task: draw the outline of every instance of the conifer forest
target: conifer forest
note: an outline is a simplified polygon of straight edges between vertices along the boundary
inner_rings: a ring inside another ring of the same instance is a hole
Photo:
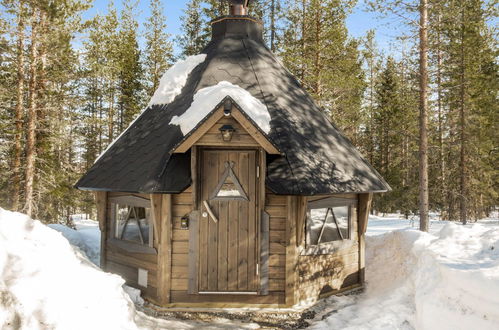
[[[354,0],[254,0],[250,8],[251,14],[263,21],[266,43],[315,99],[318,104],[388,182],[393,191],[377,196],[374,202],[374,212],[400,212],[407,216],[420,214],[423,219],[430,212],[437,212],[445,219],[472,221],[486,216],[497,207],[499,194],[499,102],[497,0],[365,0],[366,8],[380,17],[397,17],[392,33],[398,33],[395,47],[390,52],[376,44],[376,30],[370,30],[363,37],[353,38],[347,29],[346,20],[358,3]],[[0,0],[0,206],[12,210],[21,211],[43,221],[60,221],[75,213],[95,214],[93,193],[76,190],[73,186],[107,147],[147,105],[165,71],[178,60],[200,52],[210,39],[210,20],[227,13],[227,2],[215,0],[187,0],[181,18],[167,14],[162,0],[121,0],[120,7],[110,1],[106,11],[90,18],[83,14],[93,5],[93,0]],[[142,23],[137,20],[139,1],[150,7],[150,15]],[[167,33],[168,23],[181,20],[181,31],[177,36]]]

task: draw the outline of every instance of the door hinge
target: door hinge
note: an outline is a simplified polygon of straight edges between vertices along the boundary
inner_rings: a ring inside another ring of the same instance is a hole
[[[259,178],[260,176],[260,166],[257,166],[257,170],[256,177]]]
[[[256,275],[259,275],[259,265],[257,262],[256,267]]]

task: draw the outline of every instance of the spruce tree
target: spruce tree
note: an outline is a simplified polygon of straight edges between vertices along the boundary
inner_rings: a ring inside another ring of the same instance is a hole
[[[119,42],[117,51],[118,63],[118,88],[119,92],[118,101],[119,123],[119,132],[123,131],[128,125],[139,113],[145,102],[142,86],[143,71],[140,59],[140,52],[138,44],[138,23],[136,19],[137,3],[132,0],[125,0],[123,9],[120,16],[119,37]]]
[[[181,32],[177,39],[177,41],[181,49],[181,57],[184,57],[198,54],[206,44],[208,41],[208,36],[203,31],[207,23],[203,15],[201,6],[202,2],[201,0],[190,0],[187,4],[184,14],[181,18],[182,23],[181,28]]]
[[[160,78],[165,71],[166,71],[173,61],[173,48],[171,42],[169,41],[170,35],[166,31],[166,20],[160,0],[150,0],[151,15],[145,24],[146,31],[145,36],[146,40],[145,57],[144,65],[146,74],[147,86],[147,93],[150,98],[159,85]]]

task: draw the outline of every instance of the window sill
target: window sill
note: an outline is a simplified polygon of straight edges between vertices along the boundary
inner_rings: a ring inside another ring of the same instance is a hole
[[[137,244],[117,239],[113,238],[112,238],[108,240],[108,241],[110,245],[117,247],[131,253],[150,254],[156,255],[158,251],[154,248],[146,245]]]
[[[349,248],[353,246],[356,242],[356,241],[350,239],[342,240],[317,245],[311,245],[304,247],[300,254],[301,255],[309,256],[312,255],[323,255],[334,254],[340,250]]]

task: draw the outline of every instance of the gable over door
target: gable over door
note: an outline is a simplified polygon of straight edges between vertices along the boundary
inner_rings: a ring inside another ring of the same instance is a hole
[[[199,293],[255,293],[259,290],[258,270],[259,242],[257,220],[257,150],[220,150],[206,149],[201,152],[200,167],[200,206],[201,214],[199,226],[199,250],[198,287]]]

